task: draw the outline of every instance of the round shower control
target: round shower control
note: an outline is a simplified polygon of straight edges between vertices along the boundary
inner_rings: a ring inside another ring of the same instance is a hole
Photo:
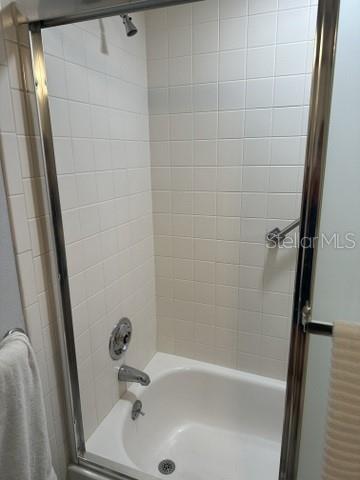
[[[110,357],[114,360],[118,360],[123,353],[127,351],[131,339],[132,331],[132,326],[131,322],[127,317],[123,317],[116,325],[112,331],[109,342],[109,349]]]

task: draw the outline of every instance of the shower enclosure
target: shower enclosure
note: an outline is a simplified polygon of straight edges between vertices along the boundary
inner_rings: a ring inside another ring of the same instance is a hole
[[[55,16],[30,17],[30,25],[34,75],[53,227],[55,253],[54,284],[58,286],[59,313],[65,338],[64,365],[68,389],[70,427],[73,441],[72,470],[75,479],[82,468],[105,475],[100,478],[144,477],[211,478],[292,479],[296,477],[307,332],[332,331],[329,325],[310,320],[311,280],[314,250],[299,243],[299,238],[316,236],[329,115],[339,1],[284,1],[208,0],[195,2],[161,1],[123,2],[96,10],[61,11]],[[277,228],[278,241],[266,235]],[[302,192],[305,156],[306,173]],[[288,346],[291,333],[289,368]]]

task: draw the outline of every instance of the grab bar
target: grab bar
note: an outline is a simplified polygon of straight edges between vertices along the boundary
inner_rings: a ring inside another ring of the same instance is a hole
[[[279,227],[276,227],[272,230],[266,234],[265,239],[267,243],[272,244],[279,245],[286,237],[289,233],[297,227],[299,226],[300,222],[300,218],[295,220],[282,230],[279,229]]]

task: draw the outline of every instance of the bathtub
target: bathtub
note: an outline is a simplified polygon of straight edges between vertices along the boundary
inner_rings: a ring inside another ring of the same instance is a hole
[[[132,384],[128,391],[117,403],[86,443],[87,453],[92,459],[105,458],[112,467],[121,463],[123,472],[140,478],[149,477],[165,478],[158,468],[161,460],[170,459],[175,465],[175,471],[169,476],[174,480],[276,480],[278,476],[285,387],[284,382],[210,364],[163,353],[157,353],[147,366],[146,371],[151,376],[151,384],[147,387]],[[136,399],[142,400],[144,416],[139,416],[135,421],[131,419],[131,408]],[[164,465],[170,467],[171,463]]]

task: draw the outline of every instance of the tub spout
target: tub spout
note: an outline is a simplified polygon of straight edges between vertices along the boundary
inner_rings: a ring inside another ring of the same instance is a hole
[[[144,386],[146,386],[150,384],[150,377],[144,372],[130,366],[124,365],[123,365],[119,368],[118,373],[118,380],[122,382],[133,382],[138,383]]]

